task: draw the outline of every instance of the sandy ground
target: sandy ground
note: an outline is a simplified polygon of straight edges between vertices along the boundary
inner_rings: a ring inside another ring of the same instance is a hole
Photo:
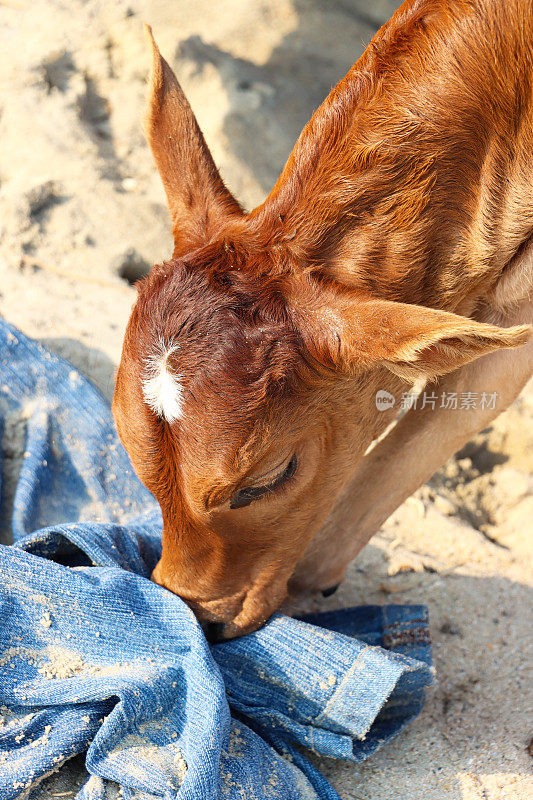
[[[151,264],[171,254],[169,227],[162,189],[143,138],[141,125],[148,61],[140,21],[151,21],[164,54],[176,69],[229,186],[248,208],[260,202],[273,183],[303,124],[397,4],[394,0],[278,0],[118,1],[80,0],[0,0],[0,276],[0,314],[80,367],[110,399],[125,325],[135,292],[129,283]],[[422,602],[429,605],[438,681],[421,716],[410,728],[361,767],[330,762],[321,765],[343,797],[353,800],[522,800],[533,795],[528,747],[533,731],[527,710],[532,708],[531,610],[533,506],[533,386],[531,382],[515,404],[399,509],[352,566],[348,580],[334,597],[316,603],[316,607],[330,608],[361,603]],[[42,800],[76,791],[79,761],[42,785]]]

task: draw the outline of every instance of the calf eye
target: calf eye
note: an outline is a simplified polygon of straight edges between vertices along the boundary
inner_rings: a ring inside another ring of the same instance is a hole
[[[230,501],[230,508],[233,509],[241,508],[248,505],[255,500],[270,492],[274,491],[289,480],[294,474],[297,468],[298,463],[296,454],[294,454],[283,471],[270,484],[263,486],[254,486],[246,487],[236,492],[232,497]]]

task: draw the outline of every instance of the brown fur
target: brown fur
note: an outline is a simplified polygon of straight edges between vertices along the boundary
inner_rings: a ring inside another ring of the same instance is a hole
[[[163,555],[153,578],[186,599],[202,619],[225,622],[225,636],[237,635],[260,625],[284,599],[289,586],[324,588],[338,579],[358,548],[337,545],[328,518],[346,529],[351,511],[345,496],[371,442],[384,431],[394,413],[377,413],[374,398],[378,388],[400,393],[408,381],[460,375],[474,359],[527,342],[528,326],[500,328],[485,321],[506,323],[505,302],[519,306],[532,290],[515,276],[525,273],[526,242],[533,233],[533,15],[527,0],[408,0],[378,33],[362,57],[320,107],[302,133],[273,191],[259,208],[246,215],[222,183],[191,110],[176,79],[149,34],[154,59],[147,135],[168,196],[175,241],[174,259],[155,268],[141,284],[125,337],[114,402],[117,427],[139,476],[160,502],[164,518]],[[159,339],[179,347],[170,360],[184,388],[183,417],[171,424],[157,417],[143,401],[141,382],[146,363]],[[265,485],[294,452],[298,455],[298,470],[286,485],[244,508],[230,509],[229,498],[242,486]],[[512,322],[531,322],[531,317],[518,315]],[[446,458],[444,444],[435,457]]]

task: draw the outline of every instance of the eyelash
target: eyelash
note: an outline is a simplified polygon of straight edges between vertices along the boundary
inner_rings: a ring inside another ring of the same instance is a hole
[[[273,482],[266,486],[258,487],[247,487],[236,492],[230,500],[230,508],[233,509],[241,508],[249,505],[254,501],[267,494],[276,490],[287,483],[295,474],[298,464],[297,456],[294,454],[288,463],[285,469]]]

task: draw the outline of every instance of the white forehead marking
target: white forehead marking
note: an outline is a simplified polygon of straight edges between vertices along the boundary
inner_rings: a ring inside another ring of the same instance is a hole
[[[142,382],[144,399],[153,412],[170,423],[179,419],[182,413],[182,388],[180,381],[182,376],[174,374],[170,371],[168,361],[171,355],[179,349],[177,345],[167,345],[164,341],[160,341],[157,345],[154,352],[146,361],[146,367],[145,376]]]

